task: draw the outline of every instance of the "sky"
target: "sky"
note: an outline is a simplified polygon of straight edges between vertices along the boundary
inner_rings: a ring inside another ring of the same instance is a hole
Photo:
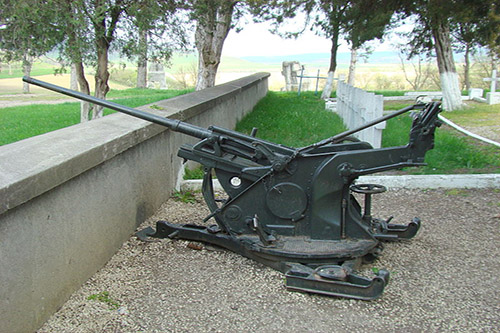
[[[324,37],[318,36],[308,30],[297,39],[284,39],[269,32],[271,26],[268,22],[258,23],[253,23],[250,18],[247,24],[242,25],[243,30],[237,33],[233,28],[229,33],[224,44],[223,51],[223,56],[241,57],[248,56],[274,56],[291,55],[311,53],[330,53],[331,46],[331,42]],[[397,36],[391,35],[383,44],[377,41],[371,42],[375,51],[386,51],[395,50],[393,44],[395,40],[401,40]],[[346,42],[342,40],[341,45],[338,52],[351,52]],[[407,32],[412,29],[413,24],[404,24],[396,30]]]
[[[331,42],[324,37],[316,36],[313,32],[307,31],[303,35],[296,39],[284,39],[269,32],[270,25],[266,23],[250,23],[242,27],[244,29],[238,33],[233,29],[229,33],[224,44],[223,51],[224,56],[242,57],[245,56],[271,56],[290,55],[308,53],[330,53]],[[341,51],[349,51],[346,45]]]

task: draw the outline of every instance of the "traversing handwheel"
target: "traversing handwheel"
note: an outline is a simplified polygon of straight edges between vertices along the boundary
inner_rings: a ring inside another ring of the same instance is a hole
[[[350,187],[353,192],[364,194],[376,194],[385,192],[387,189],[385,186],[377,184],[355,184],[357,185],[353,185]]]
[[[372,218],[371,213],[371,195],[385,192],[387,189],[385,186],[377,184],[357,184],[350,187],[351,191],[358,193],[365,194],[364,209],[364,213],[362,219],[368,223],[371,223]]]

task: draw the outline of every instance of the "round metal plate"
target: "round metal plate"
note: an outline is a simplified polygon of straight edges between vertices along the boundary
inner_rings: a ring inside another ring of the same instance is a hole
[[[281,183],[274,186],[268,191],[266,201],[268,207],[272,213],[278,217],[285,219],[290,219],[295,220],[300,218],[307,207],[307,196],[304,190],[299,186],[297,184],[284,182],[286,183]]]

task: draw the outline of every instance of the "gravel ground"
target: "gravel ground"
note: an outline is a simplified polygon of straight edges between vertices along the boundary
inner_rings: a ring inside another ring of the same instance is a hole
[[[407,223],[415,216],[421,217],[423,224],[420,232],[412,241],[387,244],[381,258],[373,265],[366,267],[365,272],[373,267],[386,268],[391,272],[391,281],[380,299],[368,302],[289,292],[284,289],[282,274],[236,254],[181,240],[172,241],[167,239],[143,242],[131,237],[105,267],[88,280],[38,332],[176,332],[295,331],[336,332],[359,331],[409,332],[432,331],[500,331],[499,254],[500,190],[392,190],[374,197],[373,209],[376,217],[395,215],[395,220]],[[184,203],[168,200],[157,213],[142,226],[151,225],[158,219],[167,219],[172,222],[183,223],[199,221],[207,212],[199,197],[197,203]],[[101,301],[87,299],[92,295],[108,292]]]
[[[481,126],[461,126],[464,128],[469,131],[473,133],[484,137],[485,138],[492,140],[496,142],[500,142],[500,126],[496,124],[495,125]]]

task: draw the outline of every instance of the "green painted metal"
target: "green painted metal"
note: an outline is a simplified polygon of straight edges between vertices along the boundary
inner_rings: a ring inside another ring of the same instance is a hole
[[[394,224],[371,216],[371,196],[384,190],[383,186],[371,184],[359,185],[354,183],[359,176],[405,167],[424,165],[425,152],[433,148],[435,127],[441,125],[437,117],[441,109],[439,102],[413,105],[364,125],[357,129],[344,132],[309,146],[298,148],[288,147],[215,126],[205,129],[176,120],[171,120],[106,101],[30,78],[23,78],[27,82],[160,124],[176,131],[201,139],[194,145],[183,145],[178,152],[178,157],[198,162],[205,166],[205,175],[203,183],[203,195],[211,212],[204,222],[213,219],[217,224],[209,227],[196,225],[178,225],[159,220],[156,231],[150,229],[142,231],[139,236],[167,237],[187,239],[215,244],[260,262],[285,273],[288,289],[365,300],[375,299],[381,295],[389,279],[389,272],[380,270],[372,280],[356,275],[355,270],[363,262],[371,262],[379,256],[382,250],[381,242],[412,238],[420,228],[420,219],[415,219],[407,225]],[[352,142],[351,134],[411,110],[415,112],[407,146],[374,149],[367,142]],[[219,203],[215,198],[212,181],[214,171],[228,197]],[[352,192],[365,194],[364,212]]]

